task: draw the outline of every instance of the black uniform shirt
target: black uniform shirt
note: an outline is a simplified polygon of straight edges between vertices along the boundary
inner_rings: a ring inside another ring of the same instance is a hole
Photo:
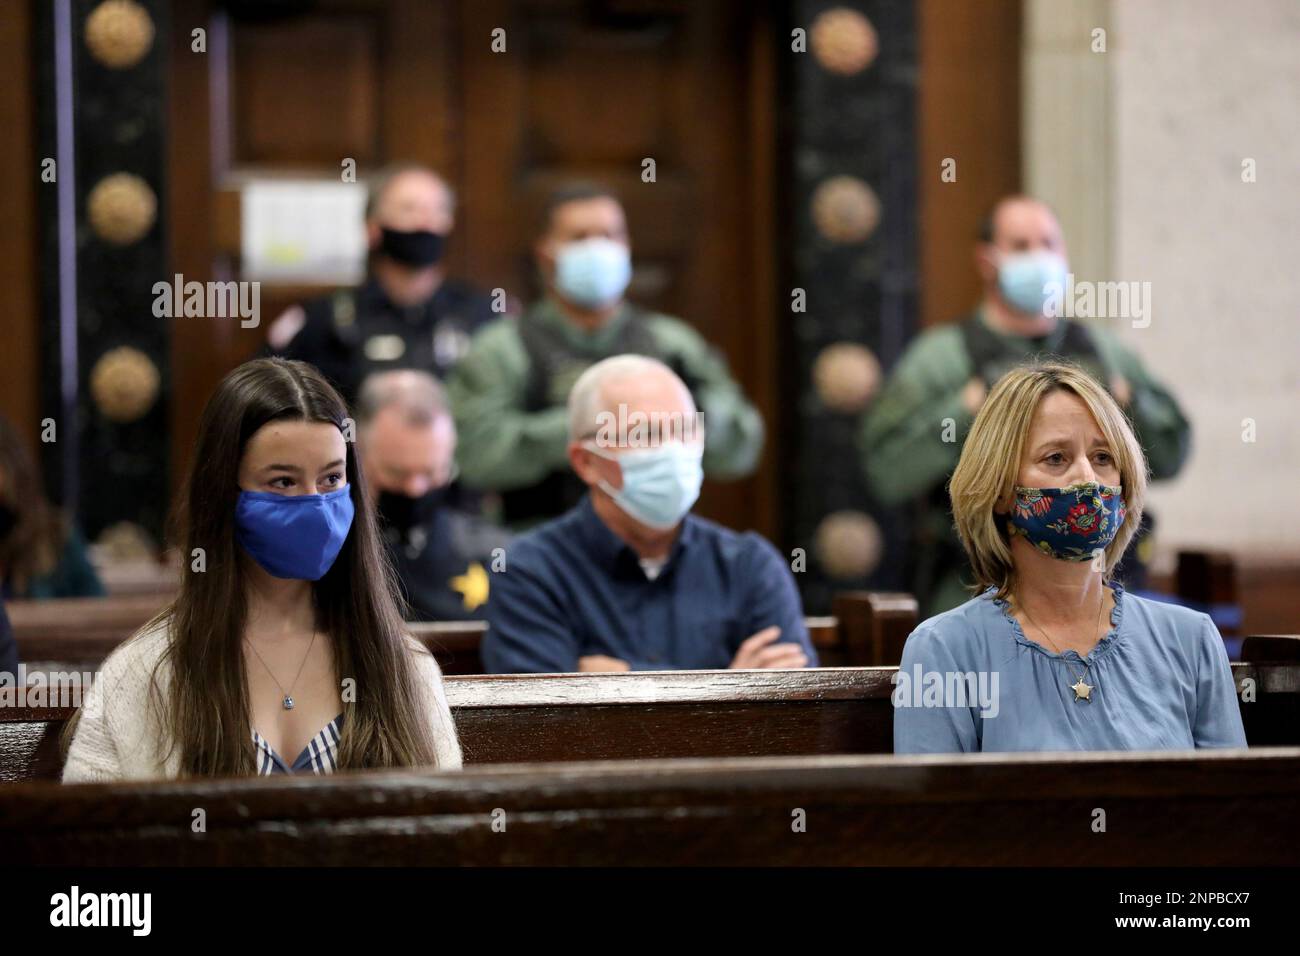
[[[409,368],[426,370],[442,380],[468,349],[470,338],[479,327],[497,316],[491,309],[491,299],[466,283],[446,279],[427,303],[407,308],[393,304],[373,277],[355,289],[348,289],[304,303],[305,323],[278,355],[285,358],[307,361],[322,371],[350,403],[355,400],[361,381],[372,372]]]
[[[382,533],[409,607],[408,619],[418,621],[448,621],[481,619],[485,617],[490,575],[494,559],[502,557],[511,537],[502,529],[476,517],[449,507],[441,507],[434,511],[431,519],[423,525],[417,525],[403,536],[395,528],[385,527]]]

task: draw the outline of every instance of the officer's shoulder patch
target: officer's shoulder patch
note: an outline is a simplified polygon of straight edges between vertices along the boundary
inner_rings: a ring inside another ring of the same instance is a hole
[[[356,319],[356,302],[352,293],[347,290],[342,290],[334,294],[331,301],[333,318],[335,325],[340,328],[352,326]]]

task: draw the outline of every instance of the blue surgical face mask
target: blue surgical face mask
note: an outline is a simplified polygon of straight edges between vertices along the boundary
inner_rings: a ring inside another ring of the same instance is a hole
[[[622,489],[616,489],[603,479],[598,485],[625,513],[646,526],[659,530],[668,530],[677,525],[690,510],[698,498],[703,479],[702,446],[699,442],[688,444],[672,442],[653,448],[625,452],[617,456],[606,453],[589,443],[587,447],[597,456],[619,463],[622,475]]]
[[[1063,295],[1068,268],[1065,259],[1058,254],[1043,249],[1032,252],[1002,256],[998,272],[998,285],[1003,298],[1018,311],[1031,314],[1042,314],[1049,299],[1057,288],[1056,294]]]
[[[561,247],[556,256],[555,283],[557,289],[565,298],[582,307],[595,308],[611,304],[621,297],[628,286],[631,276],[630,253],[626,245],[606,238],[595,237],[569,243]]]
[[[349,486],[330,493],[291,496],[264,492],[240,491],[236,508],[236,527],[239,544],[268,573],[277,578],[317,581],[329,571],[348,535],[354,516],[354,508]]]

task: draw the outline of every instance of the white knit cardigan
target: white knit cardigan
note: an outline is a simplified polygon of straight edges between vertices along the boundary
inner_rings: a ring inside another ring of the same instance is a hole
[[[63,769],[63,782],[107,782],[121,780],[164,779],[179,777],[179,755],[174,749],[168,760],[163,760],[163,736],[150,703],[150,691],[155,669],[168,643],[166,622],[142,631],[116,649],[105,661],[83,703],[82,714]],[[436,749],[437,769],[460,769],[462,756],[444,689],[441,672],[433,656],[420,643],[410,638]],[[158,669],[157,680],[165,705],[170,686],[170,665]]]

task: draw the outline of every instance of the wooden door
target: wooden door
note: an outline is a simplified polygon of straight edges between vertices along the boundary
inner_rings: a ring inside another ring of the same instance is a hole
[[[422,0],[322,0],[287,18],[239,19],[208,0],[178,0],[173,43],[172,229],[174,262],[187,278],[239,278],[239,184],[246,176],[286,173],[337,177],[342,158],[354,158],[361,175],[398,160],[422,161],[442,171],[459,192],[458,227],[448,250],[452,272],[487,288],[502,287],[524,300],[533,296],[531,250],[540,204],[553,184],[574,177],[595,177],[617,188],[627,204],[636,266],[631,294],[641,303],[685,318],[728,356],[734,373],[772,424],[774,405],[771,238],[770,115],[775,103],[764,8],[735,0],[704,4],[673,0],[631,4],[546,0],[429,3]],[[262,327],[244,330],[236,323],[179,322],[174,329],[176,473],[180,475],[203,403],[220,375],[260,347],[267,323],[283,306],[322,289],[262,285]],[[761,478],[706,489],[700,511],[735,527],[775,531],[776,507],[770,492],[775,435],[771,433]],[[191,51],[188,23],[208,26],[208,55]],[[492,52],[493,30],[505,30],[506,51]],[[655,182],[641,181],[645,159],[655,161]]]
[[[628,296],[638,303],[683,318],[726,354],[734,374],[770,424],[768,446],[759,478],[722,485],[707,483],[699,511],[733,527],[775,532],[776,508],[772,497],[775,437],[773,356],[776,335],[770,216],[776,200],[769,170],[773,152],[769,118],[776,105],[769,60],[773,28],[761,3],[665,0],[649,3],[593,3],[576,0],[483,0],[462,5],[459,34],[464,108],[462,174],[464,214],[456,242],[466,252],[469,275],[530,299],[538,292],[532,250],[546,196],[558,184],[574,178],[593,179],[615,188],[625,204],[633,243],[634,275]]]

